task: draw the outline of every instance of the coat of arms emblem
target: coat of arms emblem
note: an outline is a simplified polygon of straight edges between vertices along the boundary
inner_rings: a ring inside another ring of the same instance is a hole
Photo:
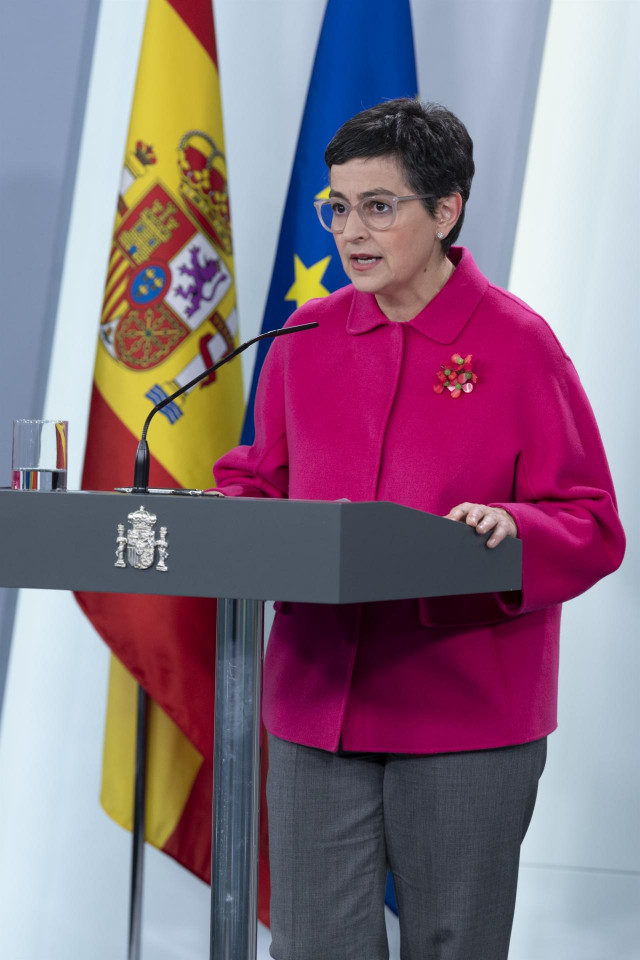
[[[165,573],[168,569],[166,562],[168,554],[167,528],[163,526],[159,528],[159,536],[154,529],[157,519],[156,515],[148,511],[141,505],[139,509],[128,514],[128,520],[131,526],[125,531],[125,524],[118,524],[116,542],[116,560],[114,566],[121,568],[130,566],[136,569],[148,569],[155,564],[155,569]]]
[[[186,366],[171,370],[171,381],[145,386],[145,396],[153,405],[234,348],[238,319],[228,294],[234,284],[231,269],[232,253],[225,157],[206,131],[188,130],[177,145],[177,176],[168,183],[152,177],[158,159],[152,145],[139,141],[125,159],[118,210],[119,215],[111,249],[100,330],[101,343],[116,363],[141,374],[164,364],[179,346]],[[170,404],[163,412],[172,424],[183,414],[180,405]]]

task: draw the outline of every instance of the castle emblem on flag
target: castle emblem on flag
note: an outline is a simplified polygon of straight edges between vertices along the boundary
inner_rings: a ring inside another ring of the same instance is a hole
[[[124,524],[117,524],[116,551],[116,559],[114,566],[120,568],[132,567],[139,570],[148,569],[155,564],[155,569],[165,573],[168,569],[166,562],[168,554],[167,527],[161,526],[157,537],[154,528],[157,518],[155,514],[149,512],[141,505],[139,509],[128,514],[128,520],[131,526],[127,531]]]

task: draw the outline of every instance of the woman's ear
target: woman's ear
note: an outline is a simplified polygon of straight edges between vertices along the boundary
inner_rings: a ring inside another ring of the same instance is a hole
[[[436,219],[439,229],[446,237],[453,228],[460,216],[462,209],[462,199],[460,194],[456,192],[439,200],[436,212]]]

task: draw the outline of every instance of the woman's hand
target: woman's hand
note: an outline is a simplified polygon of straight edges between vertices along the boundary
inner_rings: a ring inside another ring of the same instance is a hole
[[[469,525],[475,527],[477,533],[484,534],[492,531],[492,535],[487,542],[487,547],[494,548],[507,537],[517,537],[517,527],[513,518],[505,509],[473,503],[464,502],[451,509],[445,518],[457,521],[464,521]]]

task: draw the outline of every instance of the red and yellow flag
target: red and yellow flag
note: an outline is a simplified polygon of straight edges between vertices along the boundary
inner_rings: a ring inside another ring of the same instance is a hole
[[[83,481],[83,489],[109,489],[131,483],[137,438],[150,408],[235,347],[237,334],[230,221],[219,84],[211,0],[149,0],[107,274],[98,343]],[[118,659],[112,661],[104,756],[102,802],[109,815],[131,829],[137,681],[155,701],[150,707],[147,784],[146,840],[170,854],[203,879],[210,879],[215,604],[214,600],[84,593],[77,596],[82,607]],[[151,485],[204,488],[211,485],[211,463],[238,441],[244,415],[240,365],[229,364],[157,415],[150,430]],[[269,882],[265,830],[261,833],[260,918],[267,923]]]

